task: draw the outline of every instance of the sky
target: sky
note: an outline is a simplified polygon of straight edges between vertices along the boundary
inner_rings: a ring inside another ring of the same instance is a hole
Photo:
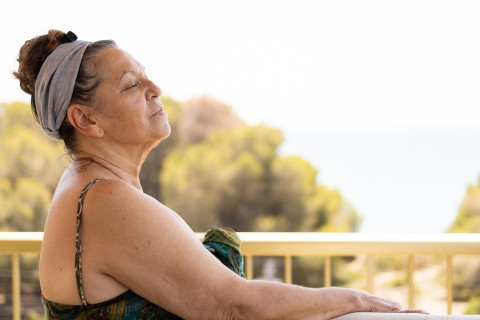
[[[480,18],[480,2],[452,0],[378,1],[193,1],[84,1],[70,5],[67,1],[29,1],[5,0],[0,2],[0,27],[2,38],[0,54],[0,101],[29,100],[10,74],[17,66],[15,59],[24,41],[53,29],[75,32],[81,40],[114,39],[118,45],[133,54],[146,68],[147,74],[161,87],[164,94],[181,101],[206,94],[232,106],[235,112],[249,124],[265,123],[283,130],[286,138],[281,153],[297,154],[312,162],[319,170],[319,182],[339,190],[364,218],[361,232],[443,232],[455,217],[468,185],[476,183],[480,174],[480,153],[476,142],[480,136]]]

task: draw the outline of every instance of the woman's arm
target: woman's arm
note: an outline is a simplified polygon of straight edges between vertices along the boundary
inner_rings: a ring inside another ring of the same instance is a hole
[[[122,182],[109,180],[97,184],[89,193],[84,208],[83,227],[82,231],[85,268],[95,268],[101,273],[112,277],[148,300],[186,319],[328,319],[347,313],[357,311],[377,311],[382,312],[397,311],[401,308],[398,304],[354,290],[339,288],[328,288],[316,289],[265,281],[245,280],[221,264],[209,251],[205,249],[195,234],[177,214],[154,199]]]
[[[254,280],[249,282],[245,289],[247,291],[239,296],[247,297],[246,305],[256,305],[251,314],[243,315],[238,319],[331,319],[344,314],[359,311],[391,312],[400,311],[400,305],[395,302],[382,299],[378,297],[369,295],[363,292],[344,288],[337,288],[333,287],[316,289],[265,281]]]

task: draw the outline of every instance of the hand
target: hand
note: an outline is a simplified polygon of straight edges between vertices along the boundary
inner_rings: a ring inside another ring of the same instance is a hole
[[[363,301],[365,311],[372,312],[402,312],[401,306],[398,302],[386,299],[363,292],[359,292]]]
[[[376,296],[368,294],[363,292],[358,292],[363,295],[364,300],[368,309],[367,310],[371,312],[382,312],[405,313],[428,313],[428,312],[421,310],[402,309],[398,302],[386,299]]]
[[[418,310],[420,309],[415,310],[407,309],[409,310],[405,310],[395,311],[398,313],[422,313],[427,314],[430,313],[423,310]]]

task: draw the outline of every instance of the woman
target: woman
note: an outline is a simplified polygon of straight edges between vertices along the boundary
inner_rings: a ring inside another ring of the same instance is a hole
[[[40,258],[40,282],[47,318],[68,319],[82,318],[127,319],[326,319],[356,311],[400,312],[399,304],[358,291],[341,288],[309,288],[263,281],[247,280],[240,276],[241,272],[237,240],[234,233],[224,230],[216,231],[225,241],[226,255],[238,262],[236,268],[211,254],[221,249],[202,245],[187,224],[172,210],[142,192],[138,174],[149,151],[170,135],[167,115],[160,100],[161,90],[146,75],[142,65],[112,41],[85,42],[76,40],[75,34],[51,30],[46,34],[27,41],[20,50],[18,72],[14,73],[24,91],[30,94],[34,114],[48,135],[62,140],[73,161],[65,171],[56,189],[48,215]]]

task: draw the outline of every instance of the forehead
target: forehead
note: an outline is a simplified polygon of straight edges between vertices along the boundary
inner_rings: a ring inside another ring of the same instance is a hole
[[[124,50],[115,47],[113,48],[109,48],[103,51],[100,57],[99,71],[103,75],[105,80],[109,78],[114,78],[118,81],[125,71],[142,71],[143,67],[133,56]]]

